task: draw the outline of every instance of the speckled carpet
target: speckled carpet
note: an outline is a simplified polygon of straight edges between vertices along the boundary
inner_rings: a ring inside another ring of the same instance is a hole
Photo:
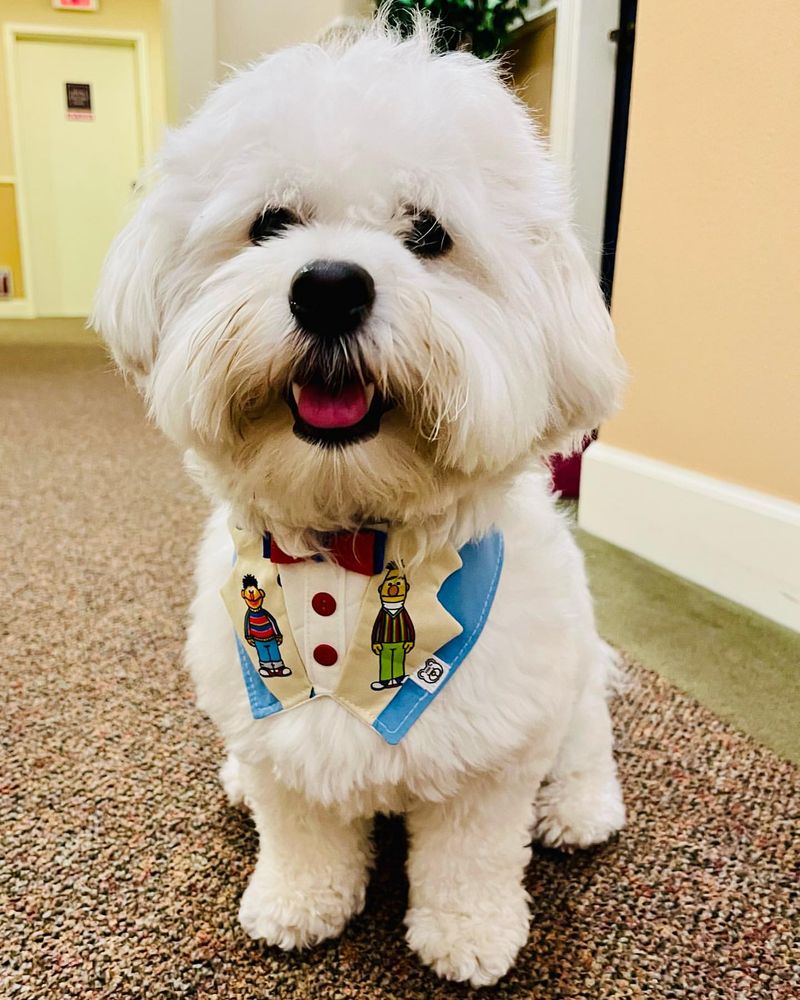
[[[378,824],[379,858],[366,909],[338,941],[292,956],[250,942],[236,925],[237,902],[255,858],[256,838],[247,814],[227,807],[215,776],[222,749],[209,723],[193,708],[191,687],[179,662],[193,549],[206,508],[168,445],[143,421],[141,405],[96,353],[73,350],[3,353],[0,386],[2,473],[0,523],[3,697],[0,889],[4,899],[1,994],[13,998],[404,998],[468,996],[467,988],[441,983],[407,951],[401,929],[405,900],[403,825],[392,819]],[[527,879],[533,902],[532,934],[515,970],[486,996],[537,998],[721,998],[787,1000],[800,996],[798,957],[800,781],[794,768],[724,724],[646,669],[631,665],[632,687],[615,705],[620,767],[630,813],[629,827],[616,841],[596,851],[568,856],[536,848]]]

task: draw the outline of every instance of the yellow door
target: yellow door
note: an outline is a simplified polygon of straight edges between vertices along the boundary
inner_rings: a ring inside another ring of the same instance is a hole
[[[125,219],[127,205],[143,159],[135,57],[133,45],[33,38],[19,40],[16,45],[18,113],[21,161],[32,275],[30,285],[35,310],[39,316],[86,316],[89,310],[102,261],[111,239]]]

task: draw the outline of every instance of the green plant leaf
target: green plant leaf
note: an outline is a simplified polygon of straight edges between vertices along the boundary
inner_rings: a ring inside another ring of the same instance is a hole
[[[511,26],[522,17],[531,4],[532,0],[395,0],[389,7],[390,19],[402,30],[409,30],[411,22],[407,12],[415,8],[426,11],[436,18],[444,29],[443,42],[450,48],[468,47],[479,57],[486,58],[505,48],[509,43]]]

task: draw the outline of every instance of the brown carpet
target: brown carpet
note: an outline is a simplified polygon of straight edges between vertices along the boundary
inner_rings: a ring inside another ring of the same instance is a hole
[[[0,500],[3,699],[0,887],[6,902],[2,936],[2,994],[14,998],[64,998],[463,997],[471,991],[437,981],[404,947],[402,925],[405,899],[403,826],[387,819],[378,824],[379,859],[365,911],[338,940],[303,954],[288,955],[250,942],[236,926],[237,901],[254,861],[256,838],[246,813],[227,808],[215,776],[222,750],[210,725],[195,709],[180,659],[193,549],[205,507],[170,448],[143,420],[141,406],[97,354],[75,349],[59,353],[4,352],[0,385],[3,478]],[[568,856],[536,848],[527,879],[534,902],[531,937],[513,973],[487,996],[540,998],[681,997],[787,1000],[800,995],[797,951],[799,781],[795,769],[734,731],[648,671],[633,667],[634,685],[615,705],[621,770],[630,810],[630,826],[616,842],[593,852]]]

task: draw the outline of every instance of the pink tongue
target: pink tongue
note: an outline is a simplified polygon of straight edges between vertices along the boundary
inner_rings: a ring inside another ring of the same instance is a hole
[[[353,426],[361,421],[366,415],[369,409],[364,387],[357,379],[348,383],[337,396],[319,385],[309,384],[301,387],[297,407],[299,415],[308,425],[320,428],[337,428]]]

